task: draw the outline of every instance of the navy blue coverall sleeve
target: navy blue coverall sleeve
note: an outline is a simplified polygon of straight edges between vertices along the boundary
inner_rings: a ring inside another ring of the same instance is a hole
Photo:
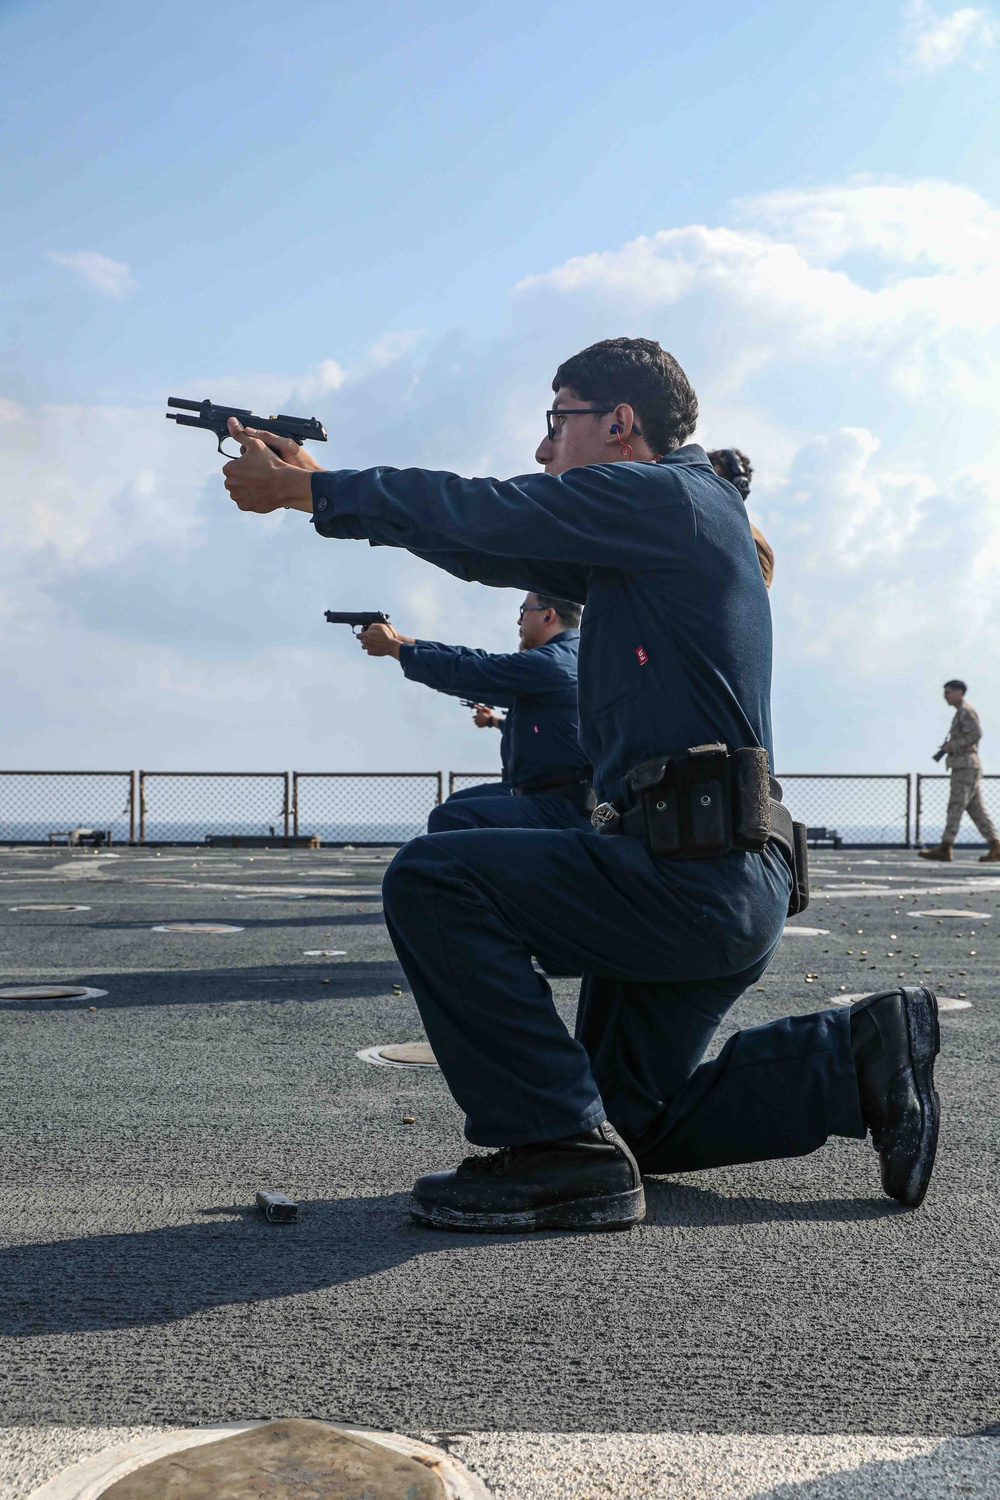
[[[518,696],[541,695],[566,688],[567,679],[565,663],[546,652],[530,651],[495,655],[482,650],[419,640],[414,645],[401,645],[399,657],[401,666],[408,679],[419,682],[452,696],[474,698],[498,707],[511,708]]]
[[[516,587],[541,576],[553,564],[561,595],[580,602],[584,599],[589,566],[641,571],[655,569],[690,547],[695,535],[694,517],[683,483],[646,465],[609,464],[578,467],[556,476],[539,473],[503,480],[488,478],[467,479],[445,472],[381,468],[317,473],[312,478],[313,517],[317,532],[330,537],[363,538],[409,550],[467,580]],[[658,519],[655,527],[635,522],[654,510]],[[665,505],[668,493],[678,503]]]

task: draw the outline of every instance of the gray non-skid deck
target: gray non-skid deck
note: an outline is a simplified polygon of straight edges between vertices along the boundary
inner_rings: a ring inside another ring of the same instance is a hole
[[[870,1147],[839,1139],[809,1158],[649,1182],[647,1223],[627,1235],[461,1238],[419,1229],[406,1218],[406,1190],[419,1171],[449,1166],[464,1152],[459,1118],[438,1072],[390,1071],[357,1060],[359,1048],[423,1035],[382,921],[379,883],[387,852],[326,850],[310,852],[123,850],[116,855],[0,850],[1,983],[74,982],[108,991],[94,1000],[0,1002],[0,1339],[0,1416],[11,1451],[50,1441],[52,1430],[202,1423],[282,1415],[315,1415],[428,1434],[519,1433],[522,1446],[583,1433],[669,1435],[855,1435],[943,1439],[998,1432],[997,1336],[1000,870],[965,856],[951,866],[927,866],[910,853],[816,853],[814,906],[793,925],[829,928],[829,936],[785,939],[770,972],[733,1012],[733,1027],[820,1007],[832,995],[889,986],[901,972],[973,1003],[942,1018],[944,1124],[938,1169],[924,1209],[908,1214],[882,1198]],[[280,1187],[304,1203],[303,1221],[285,1229],[262,1224],[247,1206],[260,1186]],[[238,924],[239,933],[159,933],[153,927],[174,921]],[[907,916],[935,905],[992,914],[990,921]],[[83,903],[84,912],[9,911],[37,903]],[[572,1016],[574,983],[554,983],[562,1014]]]

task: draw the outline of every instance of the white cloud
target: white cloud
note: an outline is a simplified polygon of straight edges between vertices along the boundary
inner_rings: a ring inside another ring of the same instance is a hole
[[[133,278],[128,264],[110,258],[98,252],[81,251],[74,254],[49,253],[49,259],[52,263],[73,270],[82,282],[92,290],[115,300],[123,300],[132,295],[139,285]]]
[[[794,560],[783,605],[796,622],[797,650],[803,659],[823,660],[832,671],[862,676],[906,671],[926,658],[930,632],[936,629],[953,642],[974,641],[993,620],[1000,583],[997,548],[1000,537],[1000,480],[975,469],[958,473],[942,491],[924,469],[879,460],[880,442],[868,430],[845,428],[804,443],[795,456],[787,481],[775,491],[768,508],[771,529]],[[951,549],[949,538],[974,544]],[[954,607],[955,597],[962,600],[960,619]]]
[[[400,330],[380,337],[370,346],[365,358],[365,368],[377,369],[396,362],[416,348],[424,334],[424,330]]]
[[[946,182],[858,182],[769,195],[740,204],[736,224],[675,227],[612,250],[575,259],[520,283],[521,324],[576,325],[577,342],[618,332],[648,332],[677,353],[697,384],[705,441],[747,448],[757,469],[750,508],[776,548],[776,705],[779,747],[785,765],[905,769],[913,763],[913,745],[934,739],[937,682],[957,672],[976,683],[979,706],[1000,720],[1000,692],[992,687],[1000,572],[1000,448],[992,418],[1000,359],[1000,218],[995,207],[967,189]]]
[[[110,569],[141,548],[169,548],[194,541],[198,528],[197,487],[212,466],[206,454],[172,450],[172,428],[162,431],[153,413],[126,408],[70,406],[45,406],[31,409],[6,401],[0,409],[0,454],[3,476],[3,500],[0,515],[0,578],[11,587],[31,569],[35,580],[59,578],[65,571]]]
[[[980,7],[961,7],[946,13],[937,13],[928,6],[925,0],[915,0],[905,9],[906,23],[904,39],[904,70],[911,75],[933,75],[962,60],[981,66],[981,54],[995,46],[998,34],[995,16],[991,11]]]
[[[328,359],[321,362],[314,371],[297,382],[290,398],[291,402],[307,403],[319,400],[340,389],[345,379],[344,368],[334,359]]]
[[[880,181],[861,177],[841,186],[773,192],[745,200],[744,211],[750,221],[794,242],[813,265],[830,265],[859,251],[898,271],[915,267],[935,267],[971,274],[1000,263],[1000,212],[969,188],[938,180]]]
[[[908,769],[919,746],[940,742],[938,683],[957,673],[976,685],[976,707],[1000,724],[1000,688],[991,703],[1000,576],[1000,444],[993,429],[1000,315],[1000,239],[997,208],[955,183],[858,181],[743,201],[724,225],[684,225],[526,277],[513,297],[513,335],[487,344],[468,334],[381,339],[353,366],[329,356],[301,376],[249,375],[170,385],[260,409],[314,412],[328,427],[330,465],[384,463],[499,474],[529,471],[557,361],[594,339],[629,331],[657,337],[680,357],[699,390],[704,440],[748,449],[756,470],[750,509],[775,546],[776,704],[780,759],[801,768]],[[264,522],[235,513],[222,489],[212,439],[164,424],[161,410],[57,409],[39,415],[8,402],[0,408],[0,461],[10,473],[0,488],[0,632],[8,645],[0,675],[11,754],[37,759],[54,723],[73,722],[79,763],[93,762],[111,734],[123,760],[141,762],[153,744],[164,764],[221,767],[239,753],[246,765],[365,764],[390,769],[495,764],[496,746],[475,736],[451,702],[401,681],[392,664],[364,662],[349,636],[322,625],[323,607],[386,608],[403,631],[505,650],[514,640],[512,596],[469,588],[392,549],[317,542],[300,516]],[[111,724],[102,707],[112,696],[120,708]],[[383,401],[390,366],[394,400]]]
[[[696,225],[665,230],[613,250],[575,258],[545,274],[528,277],[516,289],[524,295],[583,300],[634,319],[671,307],[712,306],[715,323],[701,342],[725,357],[716,379],[730,393],[740,390],[754,373],[776,361],[817,365],[817,360],[850,358],[855,377],[876,370],[911,398],[945,385],[951,394],[993,405],[997,378],[996,349],[985,342],[1000,323],[1000,215],[973,192],[941,183],[883,184],[861,181],[840,187],[768,195],[740,204],[741,228]],[[859,260],[850,271],[837,264],[850,254]]]

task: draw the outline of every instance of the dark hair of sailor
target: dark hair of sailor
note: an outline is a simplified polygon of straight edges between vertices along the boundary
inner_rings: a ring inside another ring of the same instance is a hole
[[[635,411],[637,435],[642,436],[655,454],[668,454],[683,444],[695,429],[698,413],[697,395],[677,361],[654,340],[622,337],[604,340],[585,349],[560,365],[552,382],[553,391],[566,388],[585,401],[612,408],[624,402]]]
[[[578,628],[582,617],[582,606],[573,602],[539,593],[535,593],[538,603],[542,608],[554,610],[560,622],[568,628]]]

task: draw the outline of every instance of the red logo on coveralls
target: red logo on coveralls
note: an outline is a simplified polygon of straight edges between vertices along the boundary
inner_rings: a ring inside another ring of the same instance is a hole
[[[644,666],[648,660],[648,655],[642,646],[638,646],[636,649],[636,655],[641,666]]]

